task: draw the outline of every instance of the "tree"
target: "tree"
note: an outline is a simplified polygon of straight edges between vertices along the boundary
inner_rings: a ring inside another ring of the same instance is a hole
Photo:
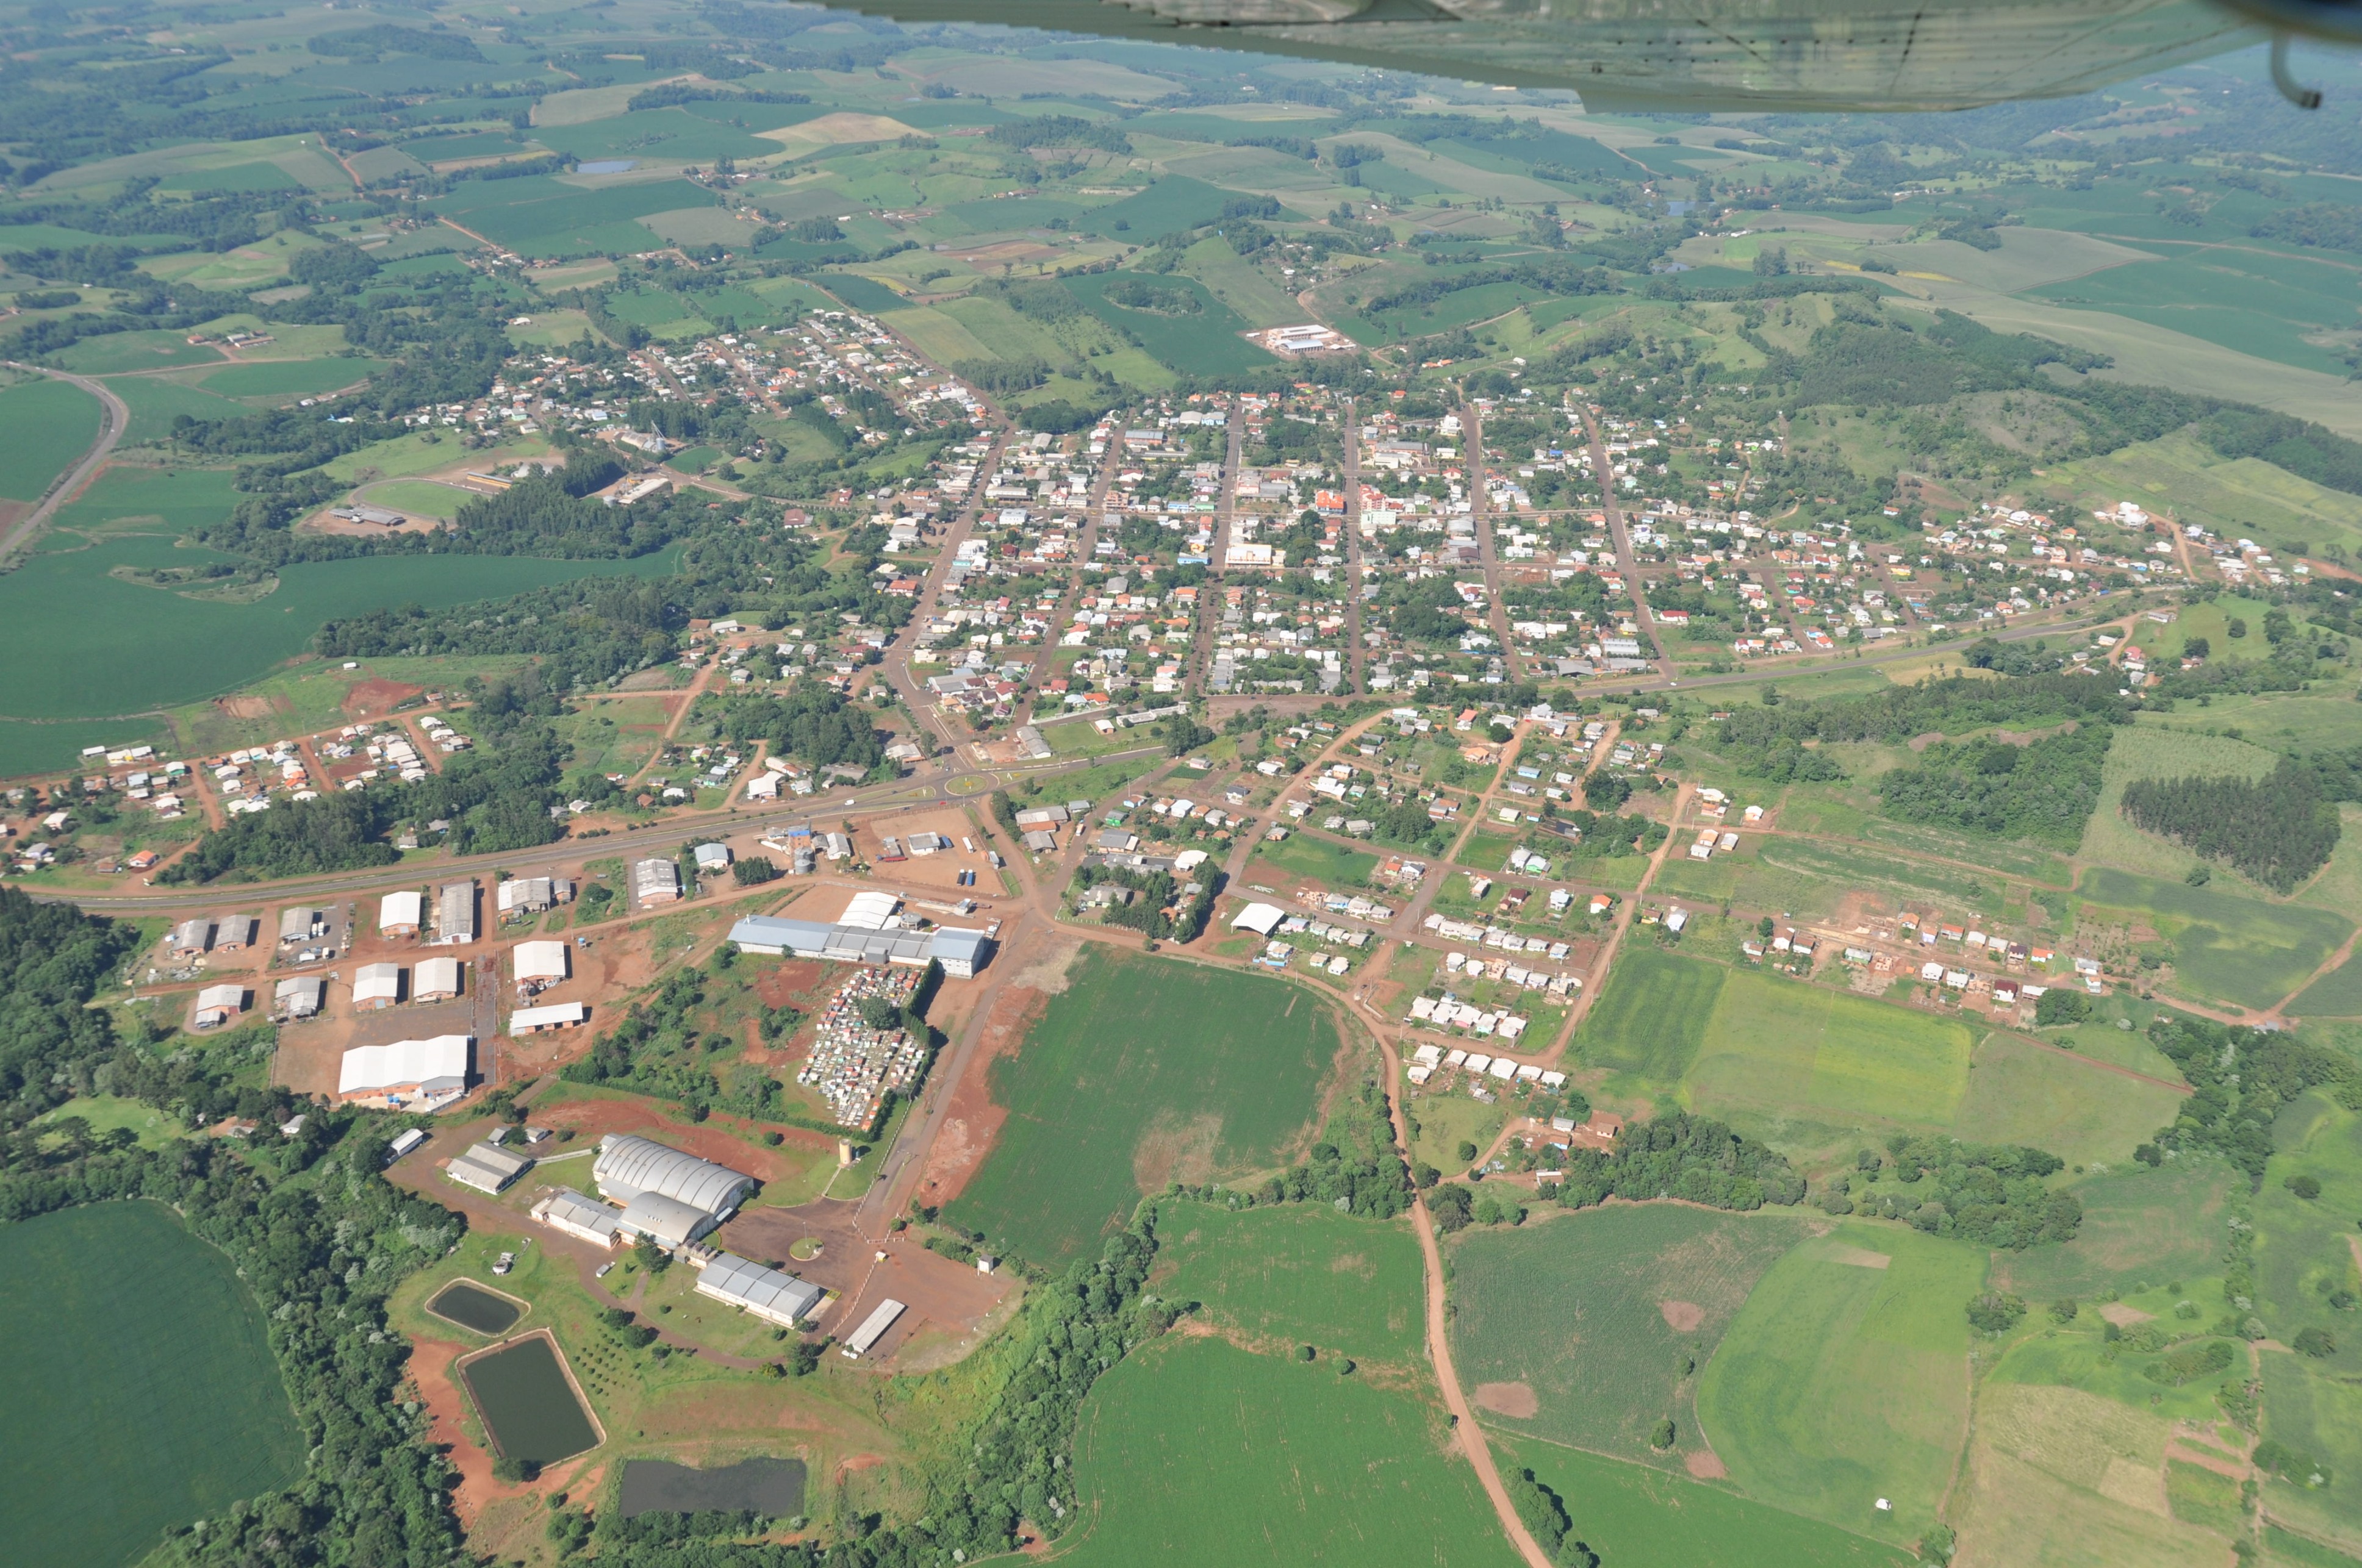
[[[2080,1314],[2080,1304],[2072,1298],[2063,1297],[2052,1302],[2049,1311],[2054,1320],[2062,1325],[2073,1322]]]
[[[880,1032],[899,1028],[901,1023],[901,1010],[892,999],[884,996],[870,995],[859,999],[857,1007],[865,1026]]]
[[[1299,1362],[1309,1363],[1316,1359],[1318,1350],[1313,1346],[1308,1344],[1299,1345],[1296,1353],[1296,1357]]]
[[[2082,1022],[2091,1016],[2092,1010],[2089,996],[2079,988],[2055,986],[2047,988],[2036,1002],[2036,1021],[2039,1026],[2063,1026]]]
[[[1480,1152],[1476,1144],[1469,1141],[1462,1141],[1456,1147],[1455,1155],[1457,1163],[1464,1166],[1473,1165]]]
[[[1471,1221],[1472,1198],[1464,1185],[1439,1186],[1428,1195],[1427,1202],[1438,1228],[1448,1234],[1466,1227]]]
[[[2323,1189],[2319,1179],[2308,1174],[2299,1174],[2286,1178],[2283,1185],[2290,1191],[2299,1198],[2310,1201],[2319,1198]]]
[[[1970,1299],[1967,1308],[1967,1316],[1972,1326],[1981,1331],[1994,1334],[2004,1332],[2015,1327],[2025,1317],[2026,1307],[2023,1299],[2014,1295],[1987,1291]]]
[[[1669,1417],[1659,1421],[1651,1432],[1650,1441],[1651,1447],[1660,1452],[1667,1451],[1674,1446],[1677,1435],[1675,1422]]]
[[[2190,658],[2203,659],[2211,656],[2211,640],[2203,636],[2188,638],[2183,649],[2183,656]]]
[[[733,876],[740,886],[752,886],[768,882],[778,878],[782,873],[774,862],[764,856],[749,856],[734,861]]]
[[[672,1255],[652,1236],[645,1232],[639,1235],[635,1245],[635,1260],[652,1275],[661,1275],[669,1265]]]
[[[2292,1342],[2293,1350],[2306,1356],[2315,1358],[2325,1358],[2335,1353],[2336,1346],[2333,1335],[2324,1329],[2315,1327],[2299,1331]]]

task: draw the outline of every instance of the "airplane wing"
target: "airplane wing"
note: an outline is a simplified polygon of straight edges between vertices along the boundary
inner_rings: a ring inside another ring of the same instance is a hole
[[[2357,0],[2239,0],[2255,17],[2206,0],[822,0],[825,4],[907,23],[998,25],[1294,56],[1525,87],[1576,90],[1594,109],[1856,111],[1887,112],[1966,108],[2020,99],[2065,96],[2251,45],[2277,29],[2342,34],[2362,28]]]

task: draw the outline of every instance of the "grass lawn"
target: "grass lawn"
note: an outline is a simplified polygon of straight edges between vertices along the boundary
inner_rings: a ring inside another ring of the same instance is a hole
[[[2089,1300],[2108,1288],[2129,1296],[2147,1286],[2196,1276],[2220,1265],[2227,1195],[2237,1175],[2223,1161],[2188,1155],[2153,1170],[2136,1165],[2078,1181],[2069,1188],[2083,1207],[2083,1221],[2073,1241],[1996,1256],[1993,1283],[2036,1302],[2068,1297]]]
[[[1759,972],[1734,971],[1722,988],[1695,1060],[1683,1081],[1694,1110],[1727,1117],[1758,1113],[1862,1126],[1950,1127],[1968,1088],[1972,1034],[1968,1026],[1848,993]]]
[[[1577,1032],[1573,1044],[1583,1062],[1635,1073],[1651,1082],[1671,1085],[1688,1072],[1705,1042],[1708,1025],[1730,973],[1725,966],[1637,946],[1620,955],[1604,991]]]
[[[1203,1320],[1244,1336],[1290,1348],[1303,1342],[1363,1362],[1409,1367],[1422,1355],[1424,1296],[1418,1243],[1406,1224],[1342,1216],[1325,1205],[1296,1204],[1234,1210],[1178,1199],[1161,1209],[1156,1277],[1150,1287],[1164,1299],[1200,1302]]]
[[[1139,1198],[1175,1178],[1192,1182],[1264,1170],[1286,1163],[1316,1110],[1319,1089],[1340,1049],[1334,1020],[1314,994],[1276,978],[1114,953],[1090,943],[1074,959],[1064,984],[1018,1053],[991,1064],[991,1098],[1010,1111],[991,1154],[948,1211],[950,1218],[1035,1264],[1055,1267],[1090,1250],[1129,1215]]]
[[[369,492],[368,502],[412,514],[444,519],[454,517],[461,505],[474,497],[474,492],[430,480],[402,480],[386,482]]]
[[[56,479],[82,457],[100,432],[100,410],[97,401],[70,382],[42,377],[0,390],[0,428],[8,431],[8,440],[0,443],[0,497],[28,502],[38,501]]]
[[[105,1096],[75,1099],[42,1116],[39,1122],[51,1124],[76,1117],[87,1122],[93,1134],[103,1134],[121,1128],[133,1132],[141,1146],[158,1147],[181,1135],[183,1130],[177,1120],[159,1109],[138,1100]]]
[[[1475,1393],[1488,1426],[1637,1461],[1674,1464],[1702,1449],[1694,1408],[1697,1380],[1683,1364],[1706,1365],[1727,1328],[1765,1271],[1809,1232],[1805,1216],[1774,1209],[1749,1216],[1661,1202],[1552,1212],[1515,1228],[1470,1228],[1451,1242],[1454,1360],[1464,1386]],[[1491,1385],[1524,1386],[1536,1401],[1531,1416],[1503,1415],[1483,1391]],[[1667,1416],[1676,1420],[1676,1448],[1661,1457],[1650,1449],[1650,1430]]]
[[[1539,1441],[1496,1441],[1496,1463],[1508,1472],[1526,1467],[1566,1500],[1574,1535],[1611,1564],[1677,1564],[1684,1568],[1907,1568],[1916,1561],[1909,1551],[1744,1497],[1655,1470]]]
[[[0,1320],[12,1351],[0,1373],[0,1514],[16,1559],[63,1568],[112,1568],[144,1557],[164,1530],[290,1484],[303,1473],[304,1444],[265,1337],[262,1314],[225,1255],[192,1236],[161,1204],[116,1201],[53,1213],[10,1226],[0,1250]]]
[[[2088,903],[2146,919],[2175,944],[2177,984],[2194,994],[2253,1008],[2270,1008],[2301,985],[2354,930],[2353,920],[2330,911],[2289,904],[2270,904],[2209,887],[2199,888],[2101,867],[2087,872],[2077,889]]]
[[[1893,1227],[1849,1223],[1793,1250],[1766,1274],[1729,1327],[1718,1353],[1705,1369],[1697,1398],[1702,1429],[1740,1489],[1758,1498],[1898,1544],[1915,1541],[1933,1523],[1966,1432],[1969,1329],[1962,1309],[1984,1279],[1985,1253],[1980,1249]],[[1893,1501],[1892,1513],[1873,1507],[1882,1496]]]
[[[1409,1392],[1363,1375],[1341,1375],[1329,1357],[1310,1364],[1248,1353],[1216,1338],[1169,1336],[1129,1355],[1100,1380],[1086,1405],[1076,1446],[1076,1482],[1085,1501],[1084,1523],[1059,1559],[1078,1568],[1154,1562],[1175,1568],[1231,1568],[1242,1563],[1352,1563],[1358,1568],[1513,1568],[1518,1561],[1469,1465],[1448,1453],[1449,1435],[1440,1408],[1421,1391]]]
[[[1378,856],[1298,833],[1277,844],[1264,844],[1257,853],[1257,864],[1268,864],[1275,875],[1263,879],[1275,880],[1278,873],[1316,882],[1335,889],[1366,885],[1366,878],[1378,863]],[[1251,865],[1247,879],[1257,879]]]

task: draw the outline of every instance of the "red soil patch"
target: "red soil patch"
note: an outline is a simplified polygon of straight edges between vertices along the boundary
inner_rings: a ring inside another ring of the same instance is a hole
[[[763,974],[755,984],[756,994],[765,1006],[774,1008],[792,1004],[819,987],[826,974],[826,966],[819,962],[789,960]]]
[[[2120,1302],[2110,1302],[2100,1305],[2097,1310],[2103,1319],[2123,1328],[2128,1328],[2151,1320],[2153,1315]]]
[[[1531,1419],[1539,1410],[1538,1397],[1529,1386],[1522,1382],[1481,1383],[1473,1389],[1473,1402],[1482,1408],[1516,1419]]]
[[[1700,1306],[1685,1301],[1670,1299],[1660,1302],[1660,1310],[1669,1327],[1678,1333],[1694,1332],[1703,1321],[1704,1312]]]
[[[424,694],[424,686],[372,679],[352,683],[341,709],[347,718],[355,720],[382,716],[390,712],[396,703]]]
[[[254,695],[215,699],[213,705],[220,712],[230,718],[244,720],[264,719],[291,710],[292,706],[284,698]]]
[[[1727,1478],[1727,1465],[1710,1449],[1690,1452],[1684,1455],[1684,1464],[1689,1475],[1701,1480]]]
[[[992,1104],[988,1087],[989,1065],[997,1055],[1014,1051],[1044,1009],[1048,999],[1043,991],[1011,983],[996,997],[984,1021],[980,1045],[960,1080],[953,1088],[951,1103],[929,1154],[916,1195],[927,1205],[938,1208],[954,1200],[984,1161],[1008,1115],[1008,1109]]]

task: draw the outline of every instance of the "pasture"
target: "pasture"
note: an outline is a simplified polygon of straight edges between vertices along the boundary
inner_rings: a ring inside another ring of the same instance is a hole
[[[8,440],[0,443],[0,497],[27,502],[39,501],[59,476],[78,461],[99,434],[101,409],[96,400],[70,382],[43,377],[0,389],[0,428],[8,431]]]
[[[1454,1364],[1491,1426],[1636,1461],[1675,1464],[1702,1451],[1694,1408],[1697,1380],[1683,1364],[1705,1367],[1758,1279],[1809,1232],[1805,1216],[1776,1209],[1740,1215],[1667,1203],[1623,1205],[1561,1213],[1515,1228],[1469,1229],[1451,1242]],[[1677,1446],[1661,1457],[1650,1450],[1650,1429],[1668,1416],[1676,1420]]]
[[[1908,1568],[1916,1561],[1909,1551],[1786,1510],[1656,1470],[1540,1441],[1496,1440],[1495,1462],[1506,1470],[1527,1468],[1565,1500],[1573,1527],[1571,1536],[1588,1544],[1606,1563],[1679,1564],[1683,1568]]]
[[[321,394],[357,385],[384,367],[383,362],[365,358],[331,358],[242,363],[209,372],[195,380],[205,391],[230,397],[274,398]]]
[[[2146,919],[2174,944],[2177,982],[2194,994],[2261,1010],[2277,1004],[2305,981],[2354,930],[2354,922],[2334,911],[2292,904],[2273,904],[2206,887],[2197,888],[2100,867],[2086,872],[2077,890],[2089,904]]]
[[[1693,1110],[1725,1117],[1769,1114],[1859,1127],[1949,1127],[1969,1087],[1972,1032],[1966,1024],[1822,987],[1803,984],[1764,972],[1733,971],[1724,985],[1683,1085]]]
[[[2362,1544],[2362,1498],[2352,1480],[2362,1475],[2362,1418],[2352,1385],[2320,1363],[2294,1353],[2267,1353],[2262,1357],[2263,1434],[2326,1466],[2331,1484],[2318,1489],[2306,1484],[2309,1477],[2273,1480],[2263,1487],[2262,1506],[2273,1516],[2306,1534]]]
[[[2109,1399],[2080,1389],[1989,1379],[1979,1392],[1977,1420],[1965,1471],[1953,1493],[1950,1520],[1977,1543],[1981,1561],[2039,1564],[2137,1562],[2160,1568],[2217,1568],[2230,1556],[2226,1539],[2182,1518],[2166,1474],[2164,1454],[2171,1422],[2163,1415]]]
[[[138,375],[110,377],[105,384],[125,403],[130,416],[123,443],[130,445],[161,441],[170,436],[174,418],[182,414],[205,421],[245,418],[255,411],[246,404],[199,388],[159,377]]]
[[[1275,978],[1115,953],[1091,943],[1075,958],[1065,983],[1016,1055],[994,1060],[988,1078],[992,1100],[1010,1110],[994,1149],[948,1212],[950,1218],[1037,1264],[1054,1267],[1097,1248],[1098,1238],[1123,1221],[1142,1196],[1174,1179],[1198,1182],[1283,1165],[1297,1150],[1340,1045],[1328,1007],[1311,992]]]
[[[1697,1400],[1701,1430],[1742,1491],[1795,1511],[1898,1543],[1915,1541],[1934,1520],[1966,1432],[1969,1329],[1962,1308],[1981,1286],[1986,1261],[1982,1250],[1901,1229],[1849,1222],[1791,1251],[1764,1275],[1727,1331],[1720,1349],[1702,1375]],[[1892,1513],[1874,1508],[1882,1496],[1893,1502]]]
[[[2184,1097],[2170,1088],[2108,1073],[2083,1059],[1997,1031],[1978,1044],[1952,1130],[1966,1141],[2026,1143],[2049,1150],[2072,1165],[2128,1162],[2133,1149],[2176,1119]],[[2159,1057],[2141,1037],[2109,1029],[2091,1029],[2097,1049],[2114,1056]],[[2179,1077],[2169,1063],[2160,1059],[2139,1062],[2139,1067],[2171,1080]],[[2083,1050],[2081,1042],[2069,1041],[2071,1049]]]
[[[1629,1072],[1656,1084],[1679,1082],[1697,1056],[1729,971],[1720,966],[1638,946],[1621,955],[1602,995],[1586,1015],[1573,1040],[1574,1050],[1584,1063]]]
[[[1296,1204],[1233,1210],[1181,1199],[1160,1210],[1158,1263],[1151,1288],[1163,1299],[1202,1302],[1201,1319],[1248,1339],[1288,1346],[1306,1342],[1361,1361],[1408,1364],[1419,1359],[1423,1342],[1423,1269],[1417,1241],[1405,1224],[1351,1218],[1319,1204]]]
[[[2282,1343],[2308,1328],[2326,1331],[2338,1346],[2334,1354],[2313,1362],[2316,1370],[2333,1379],[2362,1375],[2362,1334],[2354,1331],[2354,1313],[2332,1308],[2327,1297],[2335,1290],[2362,1291],[2362,1265],[2345,1241],[2362,1207],[2362,1116],[2338,1106],[2324,1090],[2313,1090],[2283,1108],[2274,1128],[2278,1147],[2254,1200],[2256,1294],[2260,1313]],[[2296,1177],[2310,1177],[2321,1185],[2318,1198],[2303,1198],[2285,1184]]]
[[[299,564],[281,569],[276,591],[248,603],[204,600],[108,576],[113,566],[149,569],[199,564],[212,557],[145,535],[111,537],[88,548],[39,554],[0,581],[0,657],[15,673],[10,718],[57,719],[133,713],[214,696],[259,678],[279,662],[301,653],[324,621],[409,602],[437,607],[493,598],[579,577],[666,570],[669,556],[624,561],[448,556],[389,557]],[[94,505],[99,488],[66,513],[80,513]],[[141,628],[137,640],[121,635],[132,624]]]
[[[113,1568],[145,1556],[163,1531],[292,1483],[303,1472],[305,1447],[265,1337],[263,1315],[224,1255],[190,1234],[166,1207],[145,1202],[112,1202],[53,1213],[8,1226],[0,1243],[0,1327],[11,1348],[0,1373],[0,1521],[15,1560],[62,1568]]]
[[[2081,1180],[2068,1187],[2082,1206],[2084,1218],[2073,1241],[1995,1256],[1993,1284],[2032,1301],[2069,1297],[2088,1300],[2111,1288],[2127,1296],[2150,1286],[2202,1275],[2220,1266],[2227,1194],[2237,1176],[2226,1163],[2187,1154],[2171,1165],[2149,1169],[2127,1162],[2123,1169]]]
[[[1238,1563],[1351,1563],[1362,1568],[1509,1568],[1518,1562],[1469,1465],[1451,1454],[1440,1405],[1361,1375],[1342,1375],[1328,1358],[1309,1364],[1247,1353],[1218,1339],[1168,1335],[1125,1358],[1100,1380],[1087,1401],[1076,1439],[1075,1470],[1086,1520],[1059,1559],[1078,1568],[1156,1562],[1175,1568],[1217,1568]]]
[[[1277,844],[1264,844],[1257,852],[1257,861],[1271,867],[1273,873],[1307,879],[1334,889],[1362,886],[1379,862],[1375,856],[1298,833]]]

